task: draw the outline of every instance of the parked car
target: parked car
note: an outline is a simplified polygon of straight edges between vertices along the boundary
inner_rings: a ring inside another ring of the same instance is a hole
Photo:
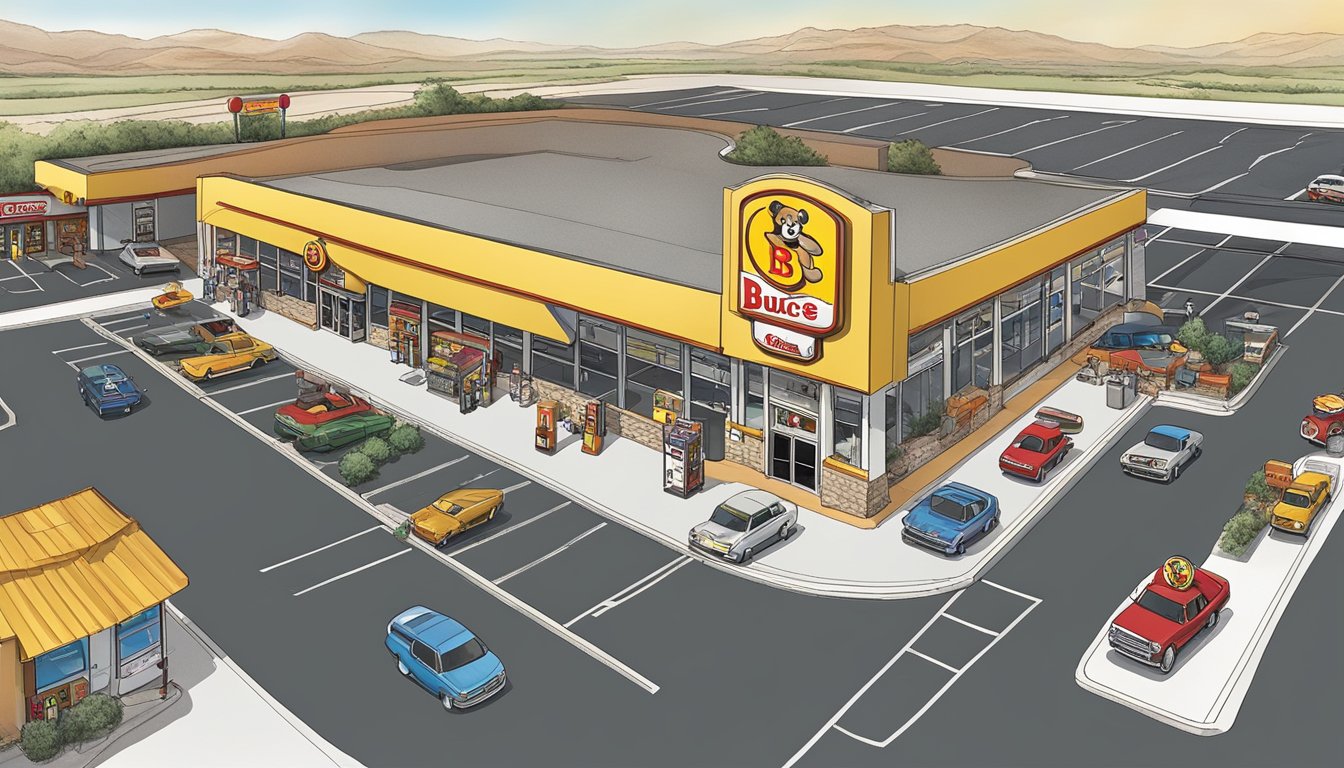
[[[1281,500],[1275,504],[1271,512],[1270,523],[1272,529],[1308,536],[1315,520],[1328,505],[1332,498],[1334,485],[1337,480],[1338,470],[1335,465],[1324,462],[1308,460],[1303,464],[1303,471],[1292,478],[1291,485],[1283,489]]]
[[[1108,329],[1092,347],[1107,350],[1157,349],[1168,350],[1174,341],[1178,329],[1168,326],[1156,326],[1139,323],[1123,323]]]
[[[203,354],[182,359],[179,364],[184,374],[194,381],[209,379],[250,368],[254,368],[277,359],[278,355],[272,346],[241,332],[236,332],[217,337]]]
[[[1122,471],[1133,476],[1170,482],[1176,480],[1184,466],[1202,454],[1203,435],[1198,432],[1174,425],[1159,425],[1152,428],[1141,443],[1135,444],[1122,454],[1120,460]]]
[[[415,535],[439,547],[446,545],[453,537],[491,520],[504,505],[504,492],[496,489],[463,488],[448,492],[410,516],[411,528]]]
[[[1157,669],[1167,675],[1174,668],[1178,654],[1202,629],[1216,627],[1221,611],[1231,598],[1228,580],[1209,571],[1195,567],[1185,558],[1173,557],[1157,570],[1149,583],[1141,585],[1131,596],[1131,602],[1114,619],[1108,633],[1109,646],[1121,654]]]
[[[422,606],[415,606],[394,617],[387,627],[385,646],[397,661],[398,670],[436,696],[446,710],[463,709],[478,705],[501,691],[507,680],[504,665],[470,630],[450,617]]]
[[[211,344],[217,338],[237,330],[232,318],[217,317],[186,325],[177,325],[144,332],[134,337],[134,343],[154,356],[160,356],[164,354],[202,354],[208,351]]]
[[[1327,174],[1319,176],[1306,186],[1307,201],[1334,203],[1344,203],[1344,176]]]
[[[303,424],[290,415],[277,412],[274,424],[274,431],[281,438],[294,441],[295,446],[299,451],[327,452],[361,440],[388,432],[393,428],[395,421],[393,417],[375,409],[369,408],[316,424]]]
[[[78,390],[82,400],[100,416],[117,412],[128,414],[142,402],[144,390],[137,387],[133,379],[127,375],[118,366],[110,364],[103,364],[83,368],[77,375]]]
[[[1072,439],[1064,435],[1058,423],[1046,420],[1037,420],[1026,426],[1002,453],[999,459],[999,468],[1004,472],[1042,482],[1053,468],[1062,462],[1073,446]]]
[[[958,482],[951,482],[943,485],[921,500],[903,518],[902,538],[911,543],[932,549],[946,555],[965,554],[967,546],[973,541],[993,530],[999,522],[1000,512],[997,497]]]
[[[798,519],[798,510],[796,505],[758,488],[738,493],[718,505],[707,521],[698,524],[691,529],[688,536],[690,546],[719,556],[730,561],[744,564],[774,541],[786,541],[795,531]]]
[[[1300,425],[1300,435],[1313,442],[1324,446],[1329,437],[1344,433],[1344,397],[1334,394],[1326,394],[1314,398],[1312,412],[1304,417]]]
[[[180,272],[181,262],[172,256],[157,243],[151,242],[130,242],[125,244],[118,257],[121,262],[131,268],[135,275],[151,272]]]

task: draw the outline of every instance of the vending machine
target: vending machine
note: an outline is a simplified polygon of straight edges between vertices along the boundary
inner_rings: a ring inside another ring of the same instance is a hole
[[[684,419],[677,419],[671,425],[664,428],[664,491],[686,497],[704,485],[704,460],[702,448],[701,426],[700,422]]]
[[[605,405],[600,401],[595,400],[586,403],[585,410],[582,451],[587,454],[596,455],[601,452],[606,431],[605,422]]]
[[[542,400],[537,403],[537,416],[535,436],[535,446],[537,450],[547,453],[553,453],[557,444],[557,434],[559,403],[554,400]]]

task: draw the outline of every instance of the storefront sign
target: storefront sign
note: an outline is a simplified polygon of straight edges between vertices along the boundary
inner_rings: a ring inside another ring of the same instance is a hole
[[[328,267],[328,255],[324,240],[319,239],[307,242],[304,247],[303,260],[308,269],[315,273],[323,273]]]
[[[5,218],[35,216],[42,216],[47,214],[49,206],[49,200],[41,198],[22,200],[12,200],[0,202],[0,217]]]
[[[835,333],[843,323],[842,291],[846,253],[846,222],[838,213],[807,195],[772,191],[753,195],[744,200],[741,212],[742,234],[737,312],[752,321],[752,336],[756,344],[772,355],[810,362],[820,356],[820,340]]]
[[[279,98],[267,98],[269,99],[244,100],[241,107],[240,113],[245,116],[250,115],[266,114],[276,112],[280,110]]]
[[[162,657],[160,649],[157,648],[153,650],[122,664],[119,675],[120,679],[126,679],[158,663]]]
[[[1193,583],[1195,571],[1194,567],[1188,559],[1179,556],[1169,558],[1164,564],[1162,571],[1163,578],[1170,587],[1183,591],[1190,588]]]

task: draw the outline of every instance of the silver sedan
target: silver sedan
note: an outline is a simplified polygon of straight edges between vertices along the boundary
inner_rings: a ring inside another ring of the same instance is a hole
[[[736,494],[719,505],[708,520],[693,527],[688,536],[690,546],[722,557],[732,562],[745,563],[773,542],[787,540],[795,532],[798,519],[798,507],[758,488]]]

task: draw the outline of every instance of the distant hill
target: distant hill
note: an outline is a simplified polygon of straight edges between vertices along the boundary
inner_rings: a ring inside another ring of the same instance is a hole
[[[921,63],[972,63],[1049,66],[1092,65],[1201,66],[1344,66],[1344,35],[1329,33],[1295,34],[1257,34],[1237,41],[1186,48],[1153,45],[1125,48],[1076,41],[1041,33],[971,25],[919,26],[893,25],[849,30],[805,28],[786,35],[757,38],[718,45],[674,42],[624,49],[548,44],[502,39],[477,40],[404,31],[367,32],[349,38],[310,32],[279,41],[218,30],[193,30],[146,40],[91,31],[48,32],[38,28],[0,20],[0,73],[23,75],[56,74],[248,73],[267,74],[378,73],[458,69],[480,60],[595,58],[752,61],[786,63],[846,60]]]

